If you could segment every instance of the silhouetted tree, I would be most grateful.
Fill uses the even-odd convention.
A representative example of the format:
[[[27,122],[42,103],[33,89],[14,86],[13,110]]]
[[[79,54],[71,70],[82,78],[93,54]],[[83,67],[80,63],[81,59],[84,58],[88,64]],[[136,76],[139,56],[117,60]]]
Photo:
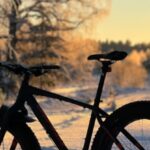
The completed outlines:
[[[44,43],[44,49],[49,46],[48,42],[54,43],[56,40],[58,44],[63,35],[63,31],[73,30],[77,28],[87,20],[91,18],[92,16],[97,15],[101,12],[103,14],[106,7],[110,0],[105,0],[105,5],[103,0],[86,0],[88,1],[82,0],[77,1],[71,0],[17,0],[2,0],[0,4],[1,4],[0,10],[1,14],[1,23],[7,28],[8,32],[7,36],[5,36],[8,40],[8,45],[9,53],[13,54],[12,52],[17,49],[16,45],[18,41],[25,42],[37,42],[41,41]],[[24,38],[18,39],[17,34],[19,30],[19,35],[23,35]],[[9,59],[11,57],[9,54]],[[42,36],[42,40],[41,39]]]
[[[120,41],[116,42],[114,41],[109,41],[107,40],[103,42],[99,42],[99,45],[101,46],[99,46],[101,50],[107,51],[114,50],[121,50],[126,51],[130,53],[133,49],[140,51],[142,50],[147,51],[145,50],[150,49],[150,43],[143,43],[131,44],[131,41],[128,40],[124,42]]]
[[[13,61],[23,61],[30,64],[39,63],[43,58],[43,61],[48,60],[53,61],[54,58],[61,58],[58,50],[63,49],[62,44],[64,41],[64,32],[74,30],[82,25],[91,18],[96,15],[103,14],[107,8],[107,4],[110,0],[79,0],[78,1],[72,0],[0,0],[0,21],[1,27],[5,32],[3,30],[3,36],[1,33],[0,38],[4,38],[7,39],[7,47],[6,60]],[[19,54],[19,58],[18,56],[17,52]]]

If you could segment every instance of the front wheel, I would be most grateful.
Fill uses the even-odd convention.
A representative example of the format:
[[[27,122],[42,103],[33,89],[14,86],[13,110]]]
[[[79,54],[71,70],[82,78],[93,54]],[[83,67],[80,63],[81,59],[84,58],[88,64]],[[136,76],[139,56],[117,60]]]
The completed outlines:
[[[113,114],[109,116],[107,120],[105,121],[105,125],[112,135],[117,138],[125,150],[149,150],[150,148],[150,101],[139,101],[137,102],[131,103],[124,106],[115,111]],[[119,150],[119,149],[111,138],[105,133],[104,129],[100,128],[97,133],[93,142],[92,149],[93,150]],[[123,133],[124,130],[128,132],[138,143],[136,143],[133,139],[132,142],[127,138],[126,137]]]
[[[0,149],[3,150],[40,150],[40,147],[38,142],[36,138],[31,130],[26,124],[22,123],[17,124],[13,123],[12,122],[11,126],[10,126],[8,131],[6,131],[6,133],[2,142],[0,146]]]
[[[8,126],[8,130],[7,130],[2,142],[0,146],[0,150],[41,150],[40,147],[40,146],[34,134],[30,128],[27,125],[20,117],[17,117],[11,120]],[[3,118],[4,114],[7,112],[8,108],[9,107],[3,106],[0,109],[0,127],[1,129],[1,125]]]

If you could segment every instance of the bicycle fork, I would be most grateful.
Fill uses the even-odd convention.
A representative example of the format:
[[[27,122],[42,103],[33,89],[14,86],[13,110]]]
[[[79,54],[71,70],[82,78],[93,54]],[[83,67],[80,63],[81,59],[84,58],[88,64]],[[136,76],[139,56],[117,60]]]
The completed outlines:
[[[12,109],[11,108],[6,112],[7,113],[2,115],[4,115],[4,119],[3,119],[0,131],[0,145],[1,145],[7,130],[8,130],[8,127],[10,120],[11,117],[10,117],[12,114]],[[10,149],[11,150],[15,150],[17,146],[17,142],[18,143],[15,137],[14,136],[11,144]]]
[[[11,112],[10,114],[10,110],[7,110],[2,106],[1,110],[2,108],[2,114],[1,119],[2,119],[0,131],[0,146],[2,142],[5,135],[6,131],[8,127],[10,116]]]
[[[1,127],[0,134],[0,145],[1,145],[5,135],[6,131],[7,130],[3,127]],[[17,146],[18,143],[15,137],[14,136],[11,144],[10,149],[11,150],[15,150]]]

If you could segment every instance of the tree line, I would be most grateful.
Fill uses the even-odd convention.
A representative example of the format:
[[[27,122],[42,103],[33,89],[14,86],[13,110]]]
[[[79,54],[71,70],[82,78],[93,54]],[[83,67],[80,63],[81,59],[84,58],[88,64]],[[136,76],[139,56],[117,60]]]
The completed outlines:
[[[150,43],[145,43],[143,42],[135,44],[132,44],[131,41],[128,40],[124,42],[122,41],[116,41],[118,42],[114,41],[109,41],[108,40],[101,42],[100,40],[99,45],[99,49],[104,51],[107,52],[105,51],[116,50],[121,50],[125,51],[130,52],[134,49],[136,49],[138,51],[142,50],[147,51],[145,50],[150,49]]]
[[[65,45],[66,37],[71,35],[71,31],[75,32],[75,30],[81,27],[87,27],[87,21],[95,17],[99,17],[107,11],[107,7],[111,0],[77,0],[79,1],[71,0],[0,0],[0,42],[2,41],[6,42],[4,47],[0,46],[0,61],[8,61],[14,63],[23,63],[27,65],[41,64],[46,63],[54,63],[61,64],[68,61],[65,54]],[[17,82],[16,77],[6,75],[6,71],[0,70],[0,90],[3,93],[9,93],[11,90],[13,92],[17,87],[18,83]],[[56,73],[54,77],[54,75],[46,76],[51,79],[49,80],[45,77],[43,80],[47,85],[50,80],[50,85],[54,80]],[[72,67],[67,67],[71,64],[66,63],[67,68],[74,68]],[[59,74],[57,80],[63,77]],[[36,78],[34,81],[36,82]]]

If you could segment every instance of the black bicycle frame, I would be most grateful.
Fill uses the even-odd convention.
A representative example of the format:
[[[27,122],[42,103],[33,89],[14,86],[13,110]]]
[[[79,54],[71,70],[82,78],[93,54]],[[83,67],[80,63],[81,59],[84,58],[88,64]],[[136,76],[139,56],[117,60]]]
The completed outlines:
[[[114,137],[111,134],[105,126],[102,120],[102,116],[106,118],[109,115],[99,107],[100,100],[105,78],[106,77],[106,73],[109,72],[109,66],[108,64],[102,68],[102,74],[99,83],[95,99],[94,101],[94,105],[91,105],[74,99],[70,98],[54,93],[31,86],[29,83],[30,76],[25,76],[18,94],[17,99],[15,103],[10,109],[6,115],[6,116],[2,125],[0,133],[0,143],[3,139],[3,135],[4,136],[7,129],[7,123],[9,123],[10,115],[11,115],[19,110],[22,110],[26,101],[31,108],[33,112],[40,122],[48,134],[50,138],[54,141],[59,150],[68,150],[68,149],[48,118],[45,113],[37,102],[34,96],[35,95],[39,96],[37,95],[53,98],[57,100],[63,101],[77,105],[84,108],[88,108],[91,112],[91,116],[89,122],[88,128],[83,149],[84,150],[88,150],[89,148],[90,143],[95,123],[96,118],[103,129],[104,129],[109,136],[115,142],[119,149],[124,150],[122,146],[118,140]],[[121,131],[123,132],[127,135],[128,135],[127,131]],[[131,138],[132,140],[132,136],[128,136],[130,140]]]
[[[101,76],[97,91],[94,103],[94,105],[91,105],[74,99],[70,98],[54,93],[43,90],[32,86],[28,85],[28,79],[25,81],[27,85],[23,86],[24,91],[21,93],[25,93],[26,97],[25,97],[28,104],[31,108],[35,115],[38,119],[48,134],[60,150],[68,150],[64,143],[46,115],[37,102],[34,96],[35,95],[43,96],[53,98],[57,100],[63,101],[77,105],[81,107],[90,109],[91,111],[91,115],[90,119],[86,136],[85,141],[83,148],[83,150],[88,150],[89,148],[90,143],[96,119],[96,117],[101,126],[105,128],[101,119],[102,115],[103,117],[107,117],[109,115],[101,109],[99,107],[100,100],[103,87],[106,75],[106,74],[108,71],[108,66],[107,68],[103,68],[103,72]],[[107,129],[105,129],[108,134],[115,142],[115,143],[120,145],[119,141],[113,137],[112,136]],[[19,96],[22,97],[24,96]]]
[[[71,103],[79,106],[84,108],[88,108],[88,109],[92,110],[91,118],[89,124],[87,133],[83,150],[87,150],[89,149],[89,145],[90,143],[93,130],[95,121],[96,118],[100,118],[98,120],[101,120],[101,117],[98,115],[100,114],[105,117],[107,116],[106,112],[105,112],[99,108],[94,106],[93,104],[93,106],[89,104],[84,103],[77,100],[76,100],[66,97],[50,92],[43,90],[30,86],[29,85],[26,91],[28,93],[27,102],[29,106],[30,106],[35,115],[38,119],[44,128],[56,145],[60,150],[68,150],[67,148],[60,137],[59,136],[57,132],[39,105],[36,101],[34,96],[32,95],[37,95],[44,96]]]
[[[19,92],[16,102],[13,107],[15,111],[16,110],[20,110],[19,109],[24,107],[25,100],[31,108],[33,112],[40,122],[50,137],[54,142],[59,149],[62,150],[68,150],[66,146],[51,123],[42,109],[35,99],[34,95],[37,95],[53,98],[57,100],[63,101],[77,105],[81,107],[90,109],[92,111],[91,113],[91,117],[90,119],[86,137],[84,145],[83,150],[88,150],[89,148],[90,143],[94,127],[96,118],[102,123],[101,119],[101,116],[106,116],[104,117],[108,116],[106,112],[99,108],[100,99],[103,87],[106,74],[107,71],[106,70],[104,71],[103,69],[103,73],[100,80],[98,87],[97,93],[95,98],[94,105],[91,105],[74,99],[70,98],[54,93],[43,90],[29,85],[29,82],[30,76],[25,76],[20,89]]]

